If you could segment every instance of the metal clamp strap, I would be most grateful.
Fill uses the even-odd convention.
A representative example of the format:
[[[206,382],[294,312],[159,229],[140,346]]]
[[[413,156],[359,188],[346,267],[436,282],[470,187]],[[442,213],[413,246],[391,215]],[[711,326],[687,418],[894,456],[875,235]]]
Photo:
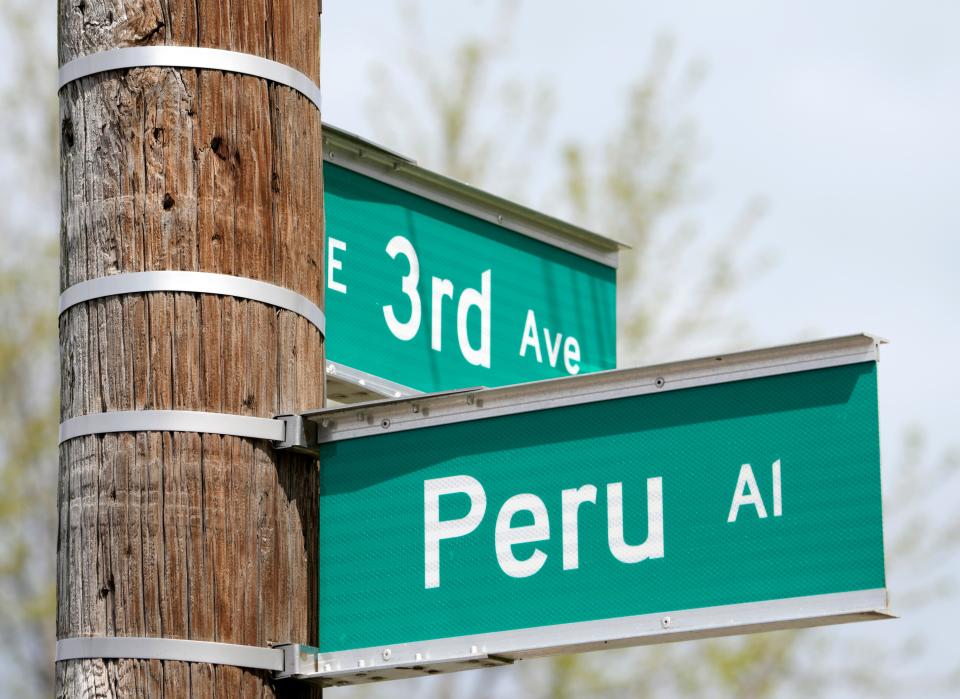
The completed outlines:
[[[170,660],[219,664],[278,672],[284,670],[284,655],[281,649],[214,642],[161,638],[133,637],[75,637],[58,640],[56,646],[56,661],[97,658],[106,659],[145,659]]]
[[[101,72],[143,67],[170,67],[218,70],[255,76],[297,90],[321,110],[320,88],[305,74],[287,65],[252,54],[212,48],[176,46],[145,46],[113,49],[76,58],[61,66],[59,70],[58,90],[70,82]]]
[[[282,442],[285,437],[285,421],[276,419],[207,412],[179,410],[136,410],[93,413],[70,418],[61,423],[59,430],[59,443],[81,436],[122,432],[168,431],[175,432],[193,432],[235,436]]]
[[[238,297],[258,301],[297,313],[317,327],[321,334],[325,334],[325,315],[319,307],[304,296],[285,288],[261,281],[230,275],[203,272],[181,271],[150,271],[115,274],[78,283],[68,288],[60,295],[59,310],[60,314],[74,305],[97,298],[125,294],[162,291],[204,293]]]

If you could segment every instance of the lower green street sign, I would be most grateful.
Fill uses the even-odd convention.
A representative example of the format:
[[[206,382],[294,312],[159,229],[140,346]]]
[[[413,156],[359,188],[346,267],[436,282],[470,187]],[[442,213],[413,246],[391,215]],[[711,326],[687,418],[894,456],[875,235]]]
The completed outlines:
[[[877,338],[855,336],[636,369],[620,370],[492,389],[448,393],[319,412],[305,418],[317,422],[321,471],[320,520],[319,649],[300,648],[300,673],[330,686],[492,665],[548,654],[887,617],[877,402]]]

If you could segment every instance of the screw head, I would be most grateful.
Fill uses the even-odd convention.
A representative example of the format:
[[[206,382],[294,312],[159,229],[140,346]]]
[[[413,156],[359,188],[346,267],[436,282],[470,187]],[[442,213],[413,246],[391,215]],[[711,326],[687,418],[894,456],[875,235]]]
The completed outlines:
[[[663,377],[659,377],[655,380],[655,384],[657,388],[662,388],[665,384],[665,380]]]
[[[664,616],[661,620],[661,627],[665,629],[671,626],[672,621],[670,616]]]
[[[389,419],[385,418],[383,419],[382,419],[380,424],[383,429],[385,429],[389,428],[391,423]]]
[[[392,650],[389,648],[385,648],[382,652],[382,656],[383,660],[388,660],[391,658],[392,654]]]

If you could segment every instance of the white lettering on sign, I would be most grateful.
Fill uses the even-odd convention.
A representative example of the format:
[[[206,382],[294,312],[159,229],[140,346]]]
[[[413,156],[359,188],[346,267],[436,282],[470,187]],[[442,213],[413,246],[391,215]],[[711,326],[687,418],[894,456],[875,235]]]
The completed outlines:
[[[569,336],[564,339],[561,333],[552,334],[548,328],[543,327],[543,335],[548,362],[551,367],[556,368],[562,346],[564,355],[563,360],[564,366],[568,374],[575,375],[580,371],[580,346],[578,341],[574,336]],[[528,309],[519,352],[519,357],[525,357],[528,349],[532,348],[537,362],[543,364],[543,354],[539,337],[535,311]]]
[[[335,254],[337,250],[343,251],[347,251],[347,243],[330,237],[328,241],[327,270],[327,285],[329,289],[346,294],[347,290],[347,285],[334,279],[334,275],[335,271],[343,269],[343,265],[341,260],[337,259]]]
[[[403,341],[409,341],[415,337],[419,329],[421,318],[421,301],[417,288],[419,280],[419,261],[415,250],[409,240],[401,236],[395,236],[388,243],[386,250],[390,257],[395,259],[398,254],[406,257],[409,267],[408,274],[402,277],[401,284],[401,290],[410,300],[411,307],[410,318],[404,322],[400,322],[395,315],[392,304],[383,307],[383,311],[388,327],[395,337]]]
[[[595,486],[588,484],[576,489],[563,490],[561,494],[561,509],[563,552],[563,570],[572,570],[579,568],[579,537],[578,522],[579,506],[584,503],[596,503],[597,490]]]
[[[490,361],[491,357],[490,344],[491,330],[490,326],[491,310],[491,271],[487,270],[481,274],[481,291],[468,288],[463,291],[458,304],[457,317],[457,329],[458,339],[462,355],[470,364],[490,368]],[[470,342],[467,324],[468,316],[471,306],[480,310],[480,343],[479,348],[474,348]]]
[[[537,332],[537,325],[534,310],[528,310],[519,353],[520,357],[526,356],[526,352],[529,346],[534,349],[537,362],[542,364],[542,354]]]
[[[457,305],[457,334],[461,355],[472,365],[491,368],[491,269],[481,273],[481,290],[467,287],[461,293]],[[401,291],[409,298],[411,307],[409,320],[400,322],[391,303],[383,307],[384,316],[388,327],[393,335],[403,341],[412,340],[419,332],[422,314],[422,303],[418,288],[420,273],[419,258],[411,242],[402,236],[395,236],[387,243],[386,252],[394,259],[401,254],[407,261],[410,270],[401,279]],[[444,298],[453,298],[455,290],[452,281],[437,277],[431,277],[431,349],[442,352],[442,310]],[[475,346],[471,341],[468,329],[468,319],[473,308],[479,312],[480,328],[479,342]]]
[[[758,518],[767,518],[767,511],[750,464],[742,464],[727,521],[731,523],[736,521],[741,506],[748,505],[754,505]],[[781,473],[781,463],[779,459],[772,463],[772,482],[773,516],[778,517],[782,515]]]
[[[566,370],[569,374],[574,375],[580,371],[580,367],[578,363],[580,360],[580,348],[578,340],[574,337],[568,336],[565,341],[564,346],[564,365]]]
[[[461,355],[471,365],[490,368],[492,359],[491,336],[492,269],[481,272],[479,289],[467,287],[462,290],[456,302],[456,334]],[[419,334],[424,310],[419,288],[421,272],[420,261],[414,245],[405,236],[397,235],[390,239],[385,249],[391,259],[403,258],[408,269],[401,279],[400,290],[410,302],[409,316],[402,321],[404,303],[397,309],[391,304],[383,305],[382,310],[387,327],[396,338],[402,341],[411,341]],[[565,336],[546,327],[539,328],[534,310],[528,308],[518,356],[526,357],[529,349],[539,365],[545,362],[552,368],[557,368],[562,354],[562,366],[570,376],[580,373],[581,350],[579,340],[573,336]],[[430,348],[440,353],[443,349],[444,299],[454,300],[456,291],[453,281],[433,275],[430,287]],[[336,277],[344,268],[344,259],[337,254],[347,252],[348,243],[328,236],[327,243],[327,288],[342,294],[348,294],[348,285]],[[467,322],[475,312],[479,317],[479,336],[471,337]]]
[[[444,296],[453,299],[454,289],[453,283],[449,280],[432,277],[432,293],[431,304],[432,308],[431,337],[431,348],[436,351],[441,351],[442,347],[442,304]]]
[[[781,463],[779,459],[772,464],[773,498],[774,503],[773,512],[775,517],[782,516],[781,476]]]
[[[425,589],[440,587],[440,575],[439,550],[441,540],[464,536],[476,529],[485,514],[486,504],[486,494],[480,483],[468,474],[451,477],[427,480],[424,483],[424,540],[425,562]],[[440,496],[460,493],[467,495],[470,501],[470,508],[467,514],[462,518],[442,521],[439,518],[440,510],[439,506]]]
[[[619,561],[630,564],[649,559],[664,558],[662,491],[662,478],[647,479],[647,538],[642,544],[636,545],[626,544],[624,536],[622,483],[612,483],[607,485],[608,517],[608,540],[610,550]]]
[[[426,589],[440,587],[440,544],[442,540],[467,536],[476,530],[484,517],[487,503],[486,494],[480,482],[471,476],[461,475],[424,481],[424,583]],[[498,512],[494,532],[494,546],[499,566],[506,575],[516,578],[528,577],[540,572],[547,560],[547,554],[538,547],[526,558],[520,559],[514,552],[514,546],[547,541],[551,538],[548,510],[542,499],[531,493],[522,493],[506,499]],[[633,545],[626,543],[624,533],[623,483],[607,483],[607,538],[610,551],[619,562],[630,564],[664,557],[664,538],[662,492],[662,477],[647,478],[647,535],[644,543]],[[563,570],[576,570],[579,566],[578,510],[582,503],[596,503],[597,488],[591,484],[561,491],[561,509]],[[441,495],[466,495],[470,502],[469,512],[461,518],[441,521],[439,516]],[[513,524],[514,515],[527,511],[532,517],[532,523],[519,526]]]
[[[501,568],[507,575],[518,578],[531,576],[541,569],[547,558],[546,554],[538,548],[527,558],[519,561],[513,554],[512,547],[517,544],[545,541],[549,538],[549,521],[546,508],[542,500],[535,495],[528,493],[514,495],[506,501],[498,513],[495,531],[495,546],[497,558]],[[527,511],[533,514],[533,524],[515,527],[511,523],[513,516],[520,511]]]

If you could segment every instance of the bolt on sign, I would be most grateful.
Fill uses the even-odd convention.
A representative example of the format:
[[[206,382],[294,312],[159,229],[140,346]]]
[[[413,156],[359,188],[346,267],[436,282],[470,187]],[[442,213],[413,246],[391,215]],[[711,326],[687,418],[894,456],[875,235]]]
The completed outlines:
[[[418,167],[414,162],[331,126],[324,127],[326,247],[325,254],[328,376],[330,398],[344,402],[380,395],[397,396],[475,386],[495,386],[610,369],[616,367],[615,284],[618,243]]]
[[[612,371],[492,389],[460,391],[322,411],[303,417],[316,425],[321,464],[320,521],[319,649],[299,647],[295,674],[329,686],[494,665],[549,654],[888,617],[882,520],[877,390],[877,338],[854,336],[644,368]]]

